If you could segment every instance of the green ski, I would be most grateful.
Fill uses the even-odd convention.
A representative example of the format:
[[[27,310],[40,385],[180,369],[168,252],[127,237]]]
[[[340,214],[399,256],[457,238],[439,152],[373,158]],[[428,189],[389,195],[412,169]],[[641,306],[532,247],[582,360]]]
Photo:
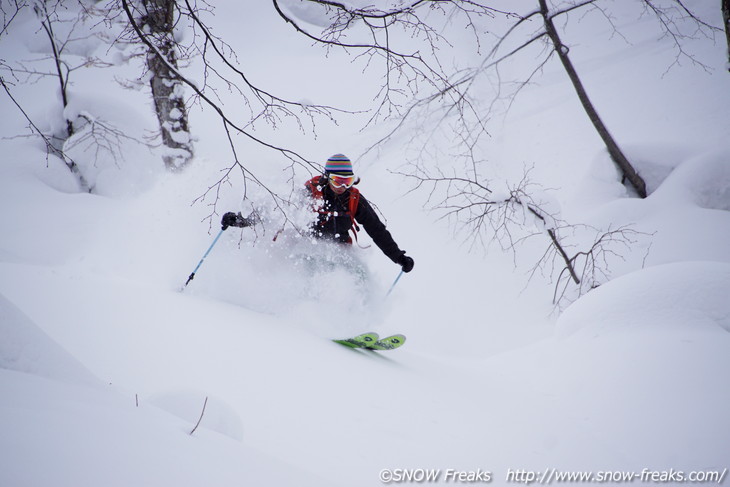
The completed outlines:
[[[383,351],[388,350],[392,350],[400,347],[404,344],[406,340],[405,336],[401,334],[396,334],[385,338],[381,338],[372,345],[365,348],[373,350]]]
[[[379,337],[377,333],[365,333],[352,338],[342,339],[333,339],[334,342],[352,348],[367,348],[368,346],[377,342]]]
[[[392,350],[401,346],[405,343],[406,337],[403,335],[398,334],[383,338],[379,338],[378,333],[365,333],[352,338],[342,339],[334,339],[333,342],[352,348],[360,348],[369,350],[380,351]]]

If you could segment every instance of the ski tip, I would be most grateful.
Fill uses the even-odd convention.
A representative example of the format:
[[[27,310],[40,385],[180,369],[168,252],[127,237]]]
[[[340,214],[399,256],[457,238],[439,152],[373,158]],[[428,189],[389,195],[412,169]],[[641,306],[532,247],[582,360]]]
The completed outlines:
[[[340,339],[333,339],[332,341],[339,344],[352,348],[366,348],[378,341],[379,337],[377,333],[365,333],[352,338]]]
[[[394,335],[380,339],[373,344],[367,347],[373,350],[390,350],[401,347],[405,343],[406,339],[405,335],[399,334],[398,335]]]

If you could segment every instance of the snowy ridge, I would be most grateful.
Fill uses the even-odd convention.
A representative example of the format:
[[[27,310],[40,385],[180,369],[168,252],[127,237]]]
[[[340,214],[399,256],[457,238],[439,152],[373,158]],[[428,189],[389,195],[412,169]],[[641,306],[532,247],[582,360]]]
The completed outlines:
[[[3,296],[0,294],[0,333],[4,338],[0,346],[0,369],[27,373],[57,380],[96,386],[100,385],[99,381],[80,363],[70,354],[64,350],[40,329],[21,311]]]
[[[709,262],[683,262],[656,266],[627,275],[610,282],[580,300],[566,310],[557,323],[556,332],[558,336],[570,335],[583,328],[583,333],[598,333],[645,326],[667,328],[693,323],[700,328],[713,324],[730,333],[730,303],[727,299],[727,291],[730,287],[730,267],[727,263]],[[665,283],[660,288],[658,282]]]

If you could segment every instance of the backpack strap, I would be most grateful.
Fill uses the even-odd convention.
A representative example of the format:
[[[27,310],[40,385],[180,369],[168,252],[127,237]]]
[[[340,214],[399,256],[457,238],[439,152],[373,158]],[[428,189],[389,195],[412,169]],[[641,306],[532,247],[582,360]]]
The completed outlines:
[[[350,190],[350,195],[348,209],[352,223],[351,227],[355,242],[360,246],[357,238],[357,234],[360,229],[355,219],[355,215],[357,211],[360,199],[360,193],[357,188],[351,187]]]
[[[348,210],[349,211],[353,226],[359,229],[355,221],[355,215],[357,211],[359,203],[360,197],[360,193],[357,188],[351,187],[350,190],[350,194]]]

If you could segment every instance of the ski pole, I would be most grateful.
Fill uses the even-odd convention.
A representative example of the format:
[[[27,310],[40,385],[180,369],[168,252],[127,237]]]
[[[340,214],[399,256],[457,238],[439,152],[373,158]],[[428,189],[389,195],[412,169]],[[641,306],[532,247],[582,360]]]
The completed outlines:
[[[385,296],[387,298],[390,294],[404,273],[404,272],[402,269],[400,272],[393,283],[388,291]]]
[[[212,243],[203,256],[193,271],[188,278],[185,284],[181,290],[185,289],[189,282],[194,279],[196,273],[201,266],[203,262],[217,242],[220,237],[225,230],[226,229],[221,229],[217,236],[215,238]]]

